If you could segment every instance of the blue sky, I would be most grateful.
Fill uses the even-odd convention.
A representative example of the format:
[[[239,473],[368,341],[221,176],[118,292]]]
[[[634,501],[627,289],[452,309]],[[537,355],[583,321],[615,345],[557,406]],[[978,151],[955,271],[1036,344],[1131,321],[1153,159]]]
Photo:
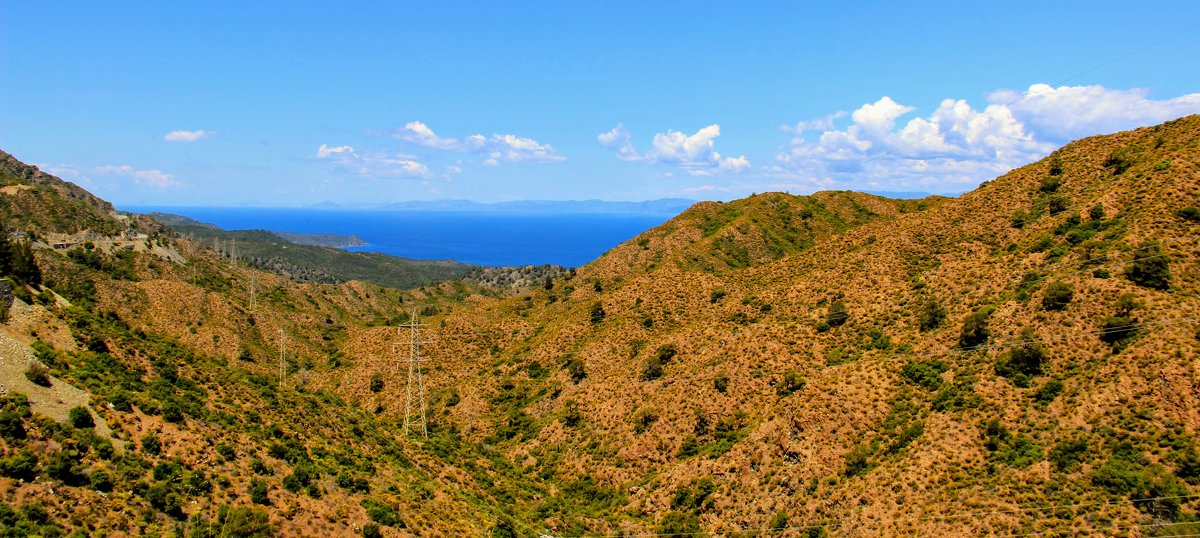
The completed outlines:
[[[558,2],[295,3],[291,2],[0,3],[0,148],[121,204],[241,205],[370,204],[419,199],[519,200],[524,199],[729,199],[774,189],[802,194],[824,189],[959,192],[1042,155],[1069,140],[1200,112],[1200,2],[1007,2],[1002,4],[861,2],[808,5],[801,3]]]

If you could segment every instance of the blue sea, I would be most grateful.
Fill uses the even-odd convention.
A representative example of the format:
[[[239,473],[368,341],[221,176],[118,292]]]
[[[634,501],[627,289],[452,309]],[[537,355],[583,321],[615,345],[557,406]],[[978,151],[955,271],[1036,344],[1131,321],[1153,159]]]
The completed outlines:
[[[130,206],[119,209],[140,213],[161,212],[181,215],[229,230],[262,229],[281,232],[356,235],[369,244],[345,250],[379,252],[407,258],[434,260],[452,260],[484,266],[514,266],[552,264],[575,267],[588,263],[615,246],[669,219],[672,215],[624,214],[550,214],[476,213],[417,211],[338,210],[291,208],[242,208]]]

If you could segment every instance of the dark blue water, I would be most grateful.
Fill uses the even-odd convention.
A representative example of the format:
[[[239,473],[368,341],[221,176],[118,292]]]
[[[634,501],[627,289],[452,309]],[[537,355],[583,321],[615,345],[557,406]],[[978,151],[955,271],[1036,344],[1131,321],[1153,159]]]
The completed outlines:
[[[473,264],[493,266],[509,266],[551,264],[576,267],[591,261],[613,247],[669,219],[669,215],[623,214],[530,214],[325,210],[280,208],[160,207],[133,206],[120,209],[142,213],[158,211],[182,215],[229,230],[262,229],[282,232],[357,235],[369,245],[346,250],[380,252],[408,258],[438,260],[450,259]]]

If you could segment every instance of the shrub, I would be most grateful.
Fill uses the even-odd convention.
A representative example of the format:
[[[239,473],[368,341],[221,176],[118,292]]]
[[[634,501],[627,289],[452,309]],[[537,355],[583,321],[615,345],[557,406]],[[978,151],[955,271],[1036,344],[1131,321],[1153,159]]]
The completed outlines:
[[[690,538],[699,534],[701,532],[699,518],[695,513],[686,513],[678,511],[672,511],[665,514],[655,529],[655,536],[674,538]]]
[[[663,367],[674,358],[677,352],[674,344],[666,344],[659,347],[654,356],[647,360],[641,376],[642,380],[647,381],[660,378],[663,374]]]
[[[849,319],[850,314],[843,300],[840,298],[835,300],[830,304],[827,315],[825,319],[826,324],[831,327],[837,327],[843,325]]]
[[[1190,206],[1181,209],[1176,212],[1177,216],[1182,219],[1193,222],[1200,222],[1200,209],[1194,206]]]
[[[1114,174],[1118,175],[1122,174],[1130,168],[1136,161],[1131,148],[1124,148],[1113,151],[1103,165],[1114,170]]]
[[[24,373],[25,377],[31,382],[37,385],[45,387],[51,387],[51,381],[49,377],[49,370],[44,366],[38,363],[33,363],[28,367]]]
[[[364,525],[362,529],[362,534],[363,538],[383,538],[383,535],[378,524],[374,523],[369,523]]]
[[[803,389],[806,385],[806,379],[794,370],[789,370],[784,374],[782,382],[776,386],[777,394],[781,396],[786,396]]]
[[[712,291],[710,295],[710,302],[714,304],[719,303],[726,296],[726,292],[722,289],[717,289]]]
[[[369,390],[373,393],[378,393],[382,391],[384,387],[384,380],[381,374],[376,373],[371,376],[369,383]]]
[[[221,536],[234,536],[246,538],[269,538],[276,535],[275,530],[270,526],[268,513],[249,508],[239,507],[229,510],[222,525]]]
[[[844,474],[848,477],[852,477],[866,472],[870,468],[869,459],[873,451],[870,445],[864,444],[856,446],[849,451],[845,457],[845,465]]]
[[[140,443],[142,450],[149,454],[152,454],[156,455],[161,453],[162,447],[161,442],[154,434],[146,434],[141,438]]]
[[[1014,228],[1020,229],[1024,227],[1030,219],[1029,214],[1023,210],[1019,209],[1013,213],[1010,218],[1010,225]]]
[[[90,477],[90,486],[94,489],[101,492],[112,492],[113,484],[111,477],[102,469],[98,469],[93,471]]]
[[[1045,383],[1033,394],[1034,400],[1040,403],[1047,403],[1053,401],[1062,391],[1064,387],[1063,383],[1059,380],[1055,379],[1051,379]]]
[[[95,426],[94,420],[91,414],[86,407],[81,406],[77,406],[70,409],[68,413],[69,422],[76,428],[91,428]]]
[[[1046,194],[1057,192],[1062,184],[1061,178],[1056,176],[1050,176],[1052,177],[1043,178],[1039,185],[1039,191]]]
[[[10,411],[0,411],[0,435],[6,439],[17,440],[26,439],[27,432],[20,414]]]
[[[577,384],[587,377],[585,366],[583,361],[576,357],[570,357],[565,364],[569,376],[573,383]]]
[[[361,503],[371,520],[381,525],[404,528],[405,524],[401,519],[399,514],[393,506],[371,499],[364,499]]]
[[[1088,444],[1086,438],[1077,438],[1062,441],[1055,445],[1048,453],[1048,459],[1059,472],[1067,472],[1076,466],[1084,460],[1088,454]]]
[[[1065,309],[1073,298],[1074,288],[1069,284],[1059,281],[1050,284],[1045,290],[1042,303],[1044,309],[1060,311]]]
[[[727,391],[729,384],[729,376],[723,373],[717,375],[714,379],[714,387],[718,392],[723,394]],[[1197,335],[1200,336],[1200,333]]]
[[[79,486],[86,483],[87,478],[84,474],[84,466],[78,461],[77,456],[73,456],[66,450],[60,450],[51,457],[46,467],[47,475],[53,478],[61,481],[65,484],[71,486]]]
[[[38,475],[38,459],[36,455],[28,449],[25,448],[15,454],[7,458],[0,459],[0,474],[12,478],[20,480],[31,481]]]
[[[1106,214],[1104,206],[1098,203],[1089,209],[1089,218],[1093,221],[1099,221],[1103,219]]]
[[[601,302],[597,302],[593,303],[590,309],[589,317],[591,324],[598,324],[602,322],[606,316],[606,313]]]
[[[941,374],[948,370],[948,366],[943,362],[935,360],[928,361],[916,361],[908,363],[902,368],[901,375],[906,381],[923,387],[930,390],[938,388],[941,384]]]
[[[1031,377],[1042,374],[1042,366],[1046,360],[1046,353],[1044,348],[1036,339],[1031,329],[1026,328],[1022,333],[1022,344],[1009,352],[1007,356],[995,365],[996,374],[1011,380],[1014,384],[1020,387],[1027,387]]]
[[[267,484],[263,481],[256,479],[252,479],[248,488],[248,492],[252,502],[259,505],[270,505],[269,492]]]
[[[986,344],[991,335],[988,323],[988,319],[993,311],[993,308],[989,306],[980,309],[964,318],[959,340],[959,347],[967,350]]]
[[[1052,176],[1059,176],[1063,174],[1063,163],[1060,156],[1055,155],[1051,157],[1049,164],[1049,169],[1048,173]]]
[[[946,312],[934,297],[931,297],[922,303],[918,313],[918,321],[921,332],[928,332],[940,326],[946,316]]]
[[[1114,350],[1118,352],[1126,346],[1138,332],[1134,319],[1128,316],[1111,316],[1106,318],[1102,325],[1100,336],[1101,341],[1110,344]]]
[[[1169,259],[1157,245],[1147,245],[1138,251],[1144,253],[1134,260],[1125,270],[1126,277],[1132,282],[1140,286],[1160,290],[1165,290],[1169,288],[1171,276],[1169,266]]]
[[[768,524],[768,528],[772,531],[781,532],[787,529],[789,521],[786,510],[779,510],[771,519]]]
[[[1047,204],[1050,215],[1056,215],[1066,210],[1069,206],[1069,201],[1066,197],[1059,195],[1052,195],[1047,200]]]

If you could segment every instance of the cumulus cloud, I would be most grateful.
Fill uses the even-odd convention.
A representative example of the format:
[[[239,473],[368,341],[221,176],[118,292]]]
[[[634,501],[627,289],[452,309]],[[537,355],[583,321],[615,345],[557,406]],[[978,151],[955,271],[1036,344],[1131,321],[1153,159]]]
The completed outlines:
[[[802,120],[791,126],[785,125],[781,129],[786,132],[793,132],[798,134],[806,132],[830,130],[834,128],[834,120],[844,117],[849,114],[844,111],[837,111],[835,113],[809,120]]]
[[[363,177],[375,179],[380,178],[413,177],[426,177],[430,174],[427,166],[414,160],[412,156],[400,154],[390,155],[382,152],[360,153],[350,146],[329,146],[323,143],[316,151],[317,159],[328,161],[335,166],[352,172]]]
[[[1162,100],[1149,99],[1147,90],[1115,90],[1097,86],[1065,86],[1056,88],[1038,83],[1024,91],[1000,90],[989,95],[983,109],[976,109],[963,99],[946,99],[927,116],[900,121],[916,109],[886,97],[863,105],[849,114],[849,124],[839,129],[834,123],[845,114],[797,123],[795,128],[785,129],[798,135],[776,152],[774,164],[765,168],[766,173],[795,187],[828,188],[847,187],[884,190],[925,190],[931,192],[953,192],[967,190],[985,180],[1040,158],[1071,139],[1157,123],[1188,114],[1200,112],[1200,93]]]
[[[715,149],[715,139],[720,136],[720,125],[714,124],[702,128],[690,135],[683,132],[670,130],[664,133],[658,133],[652,138],[651,149],[645,152],[640,152],[633,146],[631,134],[621,125],[598,135],[597,139],[601,145],[612,150],[619,159],[629,161],[639,161],[661,164],[674,165],[684,169],[693,176],[709,176],[716,172],[739,172],[749,169],[751,162],[744,156],[723,158]]]
[[[190,131],[184,130],[176,130],[168,133],[164,136],[164,140],[170,142],[188,143],[195,142],[214,136],[217,133],[213,131],[201,130]]]
[[[184,185],[176,180],[173,175],[157,169],[137,169],[129,165],[106,165],[91,169],[94,174],[126,177],[131,179],[137,184],[164,191],[182,187]]]
[[[419,121],[413,121],[391,134],[395,138],[420,147],[450,151],[478,153],[485,157],[484,164],[497,165],[502,161],[513,162],[548,162],[562,161],[566,158],[551,146],[532,139],[510,134],[494,134],[489,137],[479,134],[473,134],[460,139],[439,136],[425,124]]]
[[[419,146],[440,149],[455,150],[459,149],[460,145],[458,141],[452,138],[443,138],[438,136],[426,125],[419,121],[411,121],[402,128],[396,130],[393,136],[398,139],[415,144]]]

